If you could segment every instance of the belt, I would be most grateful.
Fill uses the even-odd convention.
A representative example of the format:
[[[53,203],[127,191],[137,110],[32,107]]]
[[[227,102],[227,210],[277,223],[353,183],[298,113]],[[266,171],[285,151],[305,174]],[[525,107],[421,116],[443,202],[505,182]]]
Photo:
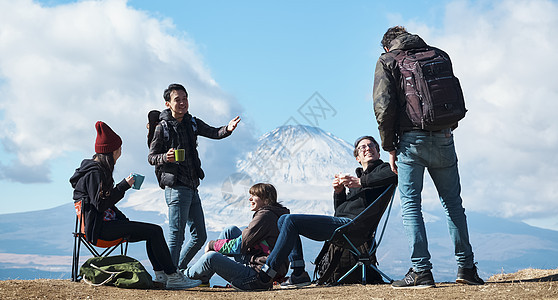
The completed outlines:
[[[413,132],[426,133],[430,135],[431,136],[434,134],[451,134],[452,130],[451,128],[445,128],[445,129],[433,131],[426,130],[420,129],[414,129],[407,132]]]

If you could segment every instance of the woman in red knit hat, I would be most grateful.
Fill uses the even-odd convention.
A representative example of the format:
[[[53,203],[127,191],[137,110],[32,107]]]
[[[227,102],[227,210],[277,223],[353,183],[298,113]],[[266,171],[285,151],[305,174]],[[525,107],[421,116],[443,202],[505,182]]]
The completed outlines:
[[[152,265],[156,276],[154,282],[165,284],[167,289],[185,289],[198,286],[202,281],[188,279],[181,273],[173,263],[161,227],[155,224],[131,221],[114,205],[123,198],[125,193],[134,184],[134,179],[131,175],[115,185],[113,177],[114,166],[121,154],[122,139],[104,122],[98,121],[95,125],[97,132],[95,144],[95,154],[92,159],[86,159],[82,161],[81,165],[70,179],[70,183],[74,189],[73,197],[74,201],[82,201],[82,209],[84,213],[84,223],[86,239],[95,245],[98,240],[115,240],[126,236],[130,242],[146,241],[147,254]]]

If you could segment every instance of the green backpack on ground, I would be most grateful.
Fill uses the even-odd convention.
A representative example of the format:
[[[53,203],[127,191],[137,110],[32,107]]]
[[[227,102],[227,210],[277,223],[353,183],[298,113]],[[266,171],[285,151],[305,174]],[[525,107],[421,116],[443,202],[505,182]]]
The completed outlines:
[[[86,283],[96,286],[105,285],[113,285],[120,288],[147,289],[153,288],[152,278],[140,262],[133,258],[121,254],[116,256],[100,257],[94,257],[87,260],[80,268],[80,274]]]

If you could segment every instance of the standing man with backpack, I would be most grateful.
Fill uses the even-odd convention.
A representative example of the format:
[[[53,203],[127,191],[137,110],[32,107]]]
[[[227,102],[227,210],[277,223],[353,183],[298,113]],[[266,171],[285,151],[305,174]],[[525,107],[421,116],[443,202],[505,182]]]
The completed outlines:
[[[204,244],[207,237],[204,216],[197,188],[205,175],[202,169],[197,149],[197,137],[202,136],[214,139],[221,139],[229,136],[235,129],[240,121],[238,116],[231,120],[228,125],[217,128],[208,125],[200,119],[192,116],[188,111],[189,105],[187,92],[183,85],[177,84],[171,84],[164,92],[163,97],[167,108],[160,113],[159,122],[156,126],[150,145],[148,160],[150,164],[156,166],[156,173],[159,184],[165,191],[165,199],[169,208],[169,222],[170,234],[168,243],[172,259],[179,269],[186,269],[191,260]],[[190,232],[190,240],[187,246],[182,250],[182,245],[185,239],[185,230],[187,224]]]
[[[397,26],[387,29],[381,43],[386,52],[380,56],[376,65],[373,91],[374,109],[382,142],[383,149],[389,153],[389,162],[393,171],[398,174],[403,223],[411,250],[412,267],[403,279],[393,282],[393,288],[426,288],[435,286],[421,206],[421,197],[425,167],[427,169],[435,185],[446,214],[450,236],[454,245],[458,269],[456,282],[473,285],[481,285],[485,282],[478,276],[471,245],[470,245],[466,218],[460,194],[461,189],[452,131],[457,127],[457,122],[464,117],[466,111],[459,82],[453,74],[450,58],[442,50],[429,46],[417,35],[408,33],[404,27]]]

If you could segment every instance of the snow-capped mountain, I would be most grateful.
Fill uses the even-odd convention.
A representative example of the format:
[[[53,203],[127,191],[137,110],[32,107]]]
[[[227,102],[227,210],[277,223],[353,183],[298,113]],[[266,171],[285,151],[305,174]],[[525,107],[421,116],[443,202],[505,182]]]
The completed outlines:
[[[336,173],[354,173],[355,168],[359,166],[353,155],[353,147],[348,143],[319,128],[302,125],[290,125],[279,127],[259,138],[257,146],[254,151],[247,153],[245,157],[237,163],[238,173],[230,177],[230,182],[225,182],[223,186],[223,195],[225,200],[232,205],[243,207],[248,196],[246,192],[252,184],[259,182],[265,182],[273,184],[277,188],[279,201],[290,209],[292,213],[333,214],[331,183]]]
[[[330,184],[334,174],[342,171],[352,173],[358,165],[353,155],[353,147],[348,143],[319,128],[302,125],[290,125],[279,127],[261,137],[256,150],[247,154],[245,159],[238,163],[239,171],[247,174],[257,181],[266,181],[274,183],[307,184],[319,185]]]

